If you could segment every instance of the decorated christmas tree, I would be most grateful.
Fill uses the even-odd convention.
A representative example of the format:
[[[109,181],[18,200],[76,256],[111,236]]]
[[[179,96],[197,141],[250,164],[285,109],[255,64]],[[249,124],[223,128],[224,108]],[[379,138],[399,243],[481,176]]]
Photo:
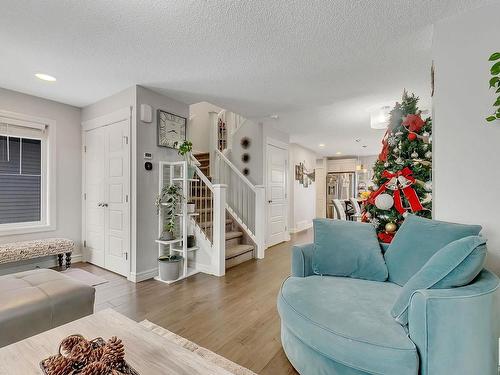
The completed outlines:
[[[373,190],[366,204],[366,211],[363,216],[363,221],[372,223],[375,227],[380,241],[387,243],[391,242],[397,230],[409,213],[428,218],[431,218],[432,197],[432,122],[430,117],[424,120],[417,106],[419,98],[413,94],[409,95],[404,91],[401,103],[397,103],[390,113],[389,125],[382,142],[382,150],[374,167]]]

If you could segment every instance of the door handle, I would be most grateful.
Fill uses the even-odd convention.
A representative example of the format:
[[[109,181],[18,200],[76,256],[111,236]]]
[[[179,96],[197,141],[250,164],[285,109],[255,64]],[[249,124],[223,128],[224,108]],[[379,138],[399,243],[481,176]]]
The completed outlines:
[[[268,200],[268,202],[269,204],[273,202],[272,200]]]
[[[98,203],[98,207],[102,207],[103,205],[103,203]]]
[[[104,207],[108,207],[108,204],[107,203],[103,203],[102,206]]]

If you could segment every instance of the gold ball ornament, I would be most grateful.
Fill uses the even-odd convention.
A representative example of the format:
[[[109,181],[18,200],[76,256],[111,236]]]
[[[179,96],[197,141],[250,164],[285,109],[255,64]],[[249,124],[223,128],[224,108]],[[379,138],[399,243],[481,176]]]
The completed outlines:
[[[385,225],[385,231],[388,233],[394,233],[397,229],[397,225],[394,223],[390,222]]]

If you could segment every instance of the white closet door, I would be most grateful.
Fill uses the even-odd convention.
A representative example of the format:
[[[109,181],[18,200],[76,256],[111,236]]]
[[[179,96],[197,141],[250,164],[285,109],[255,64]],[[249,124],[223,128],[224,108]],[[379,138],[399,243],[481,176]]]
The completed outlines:
[[[85,234],[87,258],[89,262],[114,272],[128,277],[130,270],[130,198],[130,157],[129,142],[130,118],[122,120],[114,120],[110,119],[108,123],[99,123],[99,127],[85,132],[85,191],[86,195],[85,206]]]
[[[86,231],[85,235],[86,243],[87,260],[91,263],[101,267],[105,267],[105,209],[102,205],[105,201],[105,166],[104,161],[105,157],[104,136],[105,131],[104,128],[98,128],[86,132],[85,174],[86,182],[86,198],[85,202],[86,212]]]
[[[128,203],[130,174],[129,165],[128,127],[129,121],[125,120],[104,127],[105,131],[105,195],[106,199],[105,204],[105,268],[117,273],[128,276],[129,272],[129,201]]]

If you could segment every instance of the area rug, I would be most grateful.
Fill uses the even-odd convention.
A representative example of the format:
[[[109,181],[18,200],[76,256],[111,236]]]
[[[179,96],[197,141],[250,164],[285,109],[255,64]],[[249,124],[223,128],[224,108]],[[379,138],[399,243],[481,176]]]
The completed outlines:
[[[81,269],[77,268],[70,268],[60,272],[69,277],[77,280],[90,286],[94,286],[106,283],[108,282],[108,280]]]
[[[205,348],[201,347],[194,343],[174,333],[147,320],[143,320],[140,325],[147,329],[192,352],[198,355],[207,361],[218,366],[235,375],[258,375],[251,371]]]

